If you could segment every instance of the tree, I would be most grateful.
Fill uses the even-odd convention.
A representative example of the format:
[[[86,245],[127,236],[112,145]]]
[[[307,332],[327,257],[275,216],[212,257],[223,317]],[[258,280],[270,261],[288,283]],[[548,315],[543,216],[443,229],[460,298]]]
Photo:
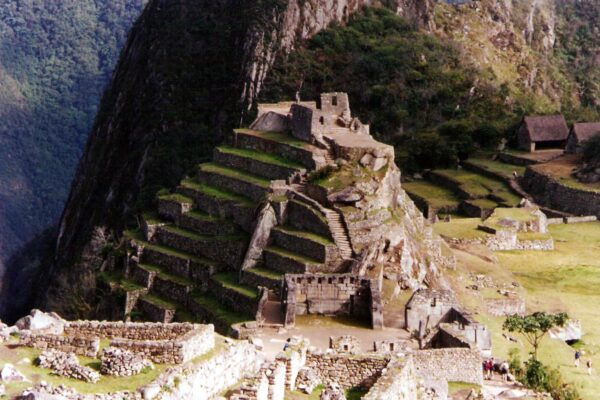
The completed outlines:
[[[537,312],[526,316],[512,315],[506,318],[503,325],[503,329],[512,332],[516,332],[523,335],[533,348],[533,359],[537,361],[537,351],[544,336],[553,328],[558,326],[561,327],[565,325],[568,319],[568,315],[564,313],[551,314],[543,312]]]

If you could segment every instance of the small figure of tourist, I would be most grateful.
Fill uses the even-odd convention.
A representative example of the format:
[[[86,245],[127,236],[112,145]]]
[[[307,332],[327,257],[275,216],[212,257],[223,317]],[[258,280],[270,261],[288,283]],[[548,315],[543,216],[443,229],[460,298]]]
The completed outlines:
[[[287,339],[284,345],[283,350],[284,351],[286,351],[289,347],[291,342],[291,338],[287,338]]]
[[[509,370],[510,368],[508,362],[504,361],[500,366],[500,371],[502,376],[502,380],[504,381],[508,381]]]
[[[518,175],[517,171],[513,171],[512,174],[514,179],[517,179],[519,175]]]
[[[580,364],[581,352],[578,350],[577,350],[574,355],[574,366],[578,368]]]
[[[588,375],[592,376],[592,360],[590,359],[588,359],[587,363],[586,363]]]
[[[484,368],[484,376],[486,380],[490,380],[493,368],[493,363],[492,359],[487,359],[484,363],[483,370]]]

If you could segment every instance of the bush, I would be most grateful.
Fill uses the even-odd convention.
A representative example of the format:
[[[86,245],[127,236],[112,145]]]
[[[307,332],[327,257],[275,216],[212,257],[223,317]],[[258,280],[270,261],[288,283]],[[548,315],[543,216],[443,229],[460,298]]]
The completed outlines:
[[[526,369],[524,377],[522,381],[526,386],[536,391],[545,392],[549,392],[554,400],[579,400],[581,397],[576,388],[564,381],[562,375],[558,369],[551,369],[545,366],[539,361],[535,359],[531,359],[525,363]]]

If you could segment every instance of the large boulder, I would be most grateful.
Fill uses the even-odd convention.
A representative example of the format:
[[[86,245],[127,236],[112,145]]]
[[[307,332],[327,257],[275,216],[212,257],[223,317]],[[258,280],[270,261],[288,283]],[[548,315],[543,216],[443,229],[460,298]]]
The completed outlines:
[[[10,383],[15,382],[22,382],[26,381],[26,377],[22,374],[11,364],[5,364],[0,373],[0,380],[4,382]]]
[[[31,311],[30,315],[24,317],[18,320],[15,325],[18,329],[50,334],[62,334],[64,331],[64,326],[66,322],[57,313],[45,313],[39,310],[35,309]]]
[[[580,321],[576,320],[569,320],[565,326],[561,327],[556,327],[552,329],[549,333],[551,338],[561,340],[566,342],[580,340],[583,334],[581,325]]]

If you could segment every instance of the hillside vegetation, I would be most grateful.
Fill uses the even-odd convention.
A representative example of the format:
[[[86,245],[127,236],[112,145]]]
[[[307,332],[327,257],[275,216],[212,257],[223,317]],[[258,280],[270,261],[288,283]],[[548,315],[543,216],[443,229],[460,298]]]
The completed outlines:
[[[293,98],[298,90],[305,99],[313,98],[321,91],[346,91],[350,94],[356,113],[371,125],[372,131],[379,139],[396,145],[398,160],[403,170],[408,172],[426,168],[449,166],[466,157],[478,148],[495,146],[501,137],[512,139],[515,127],[524,114],[563,112],[572,120],[598,118],[597,94],[591,88],[594,82],[586,83],[586,73],[579,73],[595,63],[594,52],[598,41],[586,36],[597,13],[587,14],[585,2],[580,6],[565,3],[558,14],[549,4],[547,10],[555,20],[577,19],[578,28],[562,25],[556,28],[560,38],[556,52],[544,47],[548,38],[537,37],[529,39],[516,36],[526,12],[515,7],[510,15],[496,16],[493,2],[475,2],[480,8],[469,5],[457,7],[439,4],[436,10],[436,31],[432,34],[423,31],[386,9],[369,9],[351,19],[347,26],[332,26],[298,48],[290,55],[281,59],[263,91],[263,99]],[[496,17],[506,19],[501,31],[495,24]],[[591,45],[585,46],[585,38],[590,39]]]
[[[100,95],[110,77],[129,28],[143,7],[145,0],[71,0],[49,1],[0,0],[0,156],[0,262],[5,261],[18,246],[52,223],[56,222],[67,194],[69,185],[99,103]]]

